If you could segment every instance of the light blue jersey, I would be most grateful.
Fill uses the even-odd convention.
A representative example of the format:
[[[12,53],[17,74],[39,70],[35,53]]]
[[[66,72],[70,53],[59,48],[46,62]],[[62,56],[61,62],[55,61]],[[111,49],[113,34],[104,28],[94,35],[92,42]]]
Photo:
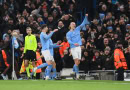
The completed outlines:
[[[69,31],[66,35],[68,41],[70,45],[70,48],[74,48],[77,47],[73,44],[78,43],[81,47],[82,43],[81,41],[80,30],[84,27],[85,27],[86,24],[89,24],[89,20],[88,22],[87,17],[86,15],[82,23],[82,24],[75,28],[73,31]]]
[[[42,51],[47,50],[49,50],[49,45],[50,47],[49,41],[54,32],[51,32],[48,36],[46,33],[42,32],[41,32],[40,36],[40,40],[42,45]]]
[[[50,44],[49,48],[51,55],[54,56],[54,50],[52,49],[60,47],[60,45],[54,44],[53,43],[53,42],[50,38],[49,41],[49,46]]]

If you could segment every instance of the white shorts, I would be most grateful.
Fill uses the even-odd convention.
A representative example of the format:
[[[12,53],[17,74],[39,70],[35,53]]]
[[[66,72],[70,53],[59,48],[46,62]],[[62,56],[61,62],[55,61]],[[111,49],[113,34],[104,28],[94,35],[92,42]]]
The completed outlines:
[[[55,61],[53,56],[51,56],[51,60],[54,61]]]
[[[44,50],[43,52],[42,50],[42,54],[44,57],[45,61],[52,61],[52,59],[53,59],[49,50]]]
[[[81,60],[81,47],[79,46],[80,47],[71,48],[71,51],[73,59],[77,59]]]

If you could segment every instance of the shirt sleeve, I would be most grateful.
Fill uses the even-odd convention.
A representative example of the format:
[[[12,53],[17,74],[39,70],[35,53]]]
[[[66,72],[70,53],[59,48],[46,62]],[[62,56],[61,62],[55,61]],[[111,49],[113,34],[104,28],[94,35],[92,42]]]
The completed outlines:
[[[43,34],[43,37],[46,39],[50,39],[54,32],[51,32],[49,35],[45,34]]]
[[[54,44],[51,46],[54,48],[58,48],[62,46],[55,44]]]
[[[75,43],[71,41],[71,39],[70,34],[67,34],[66,37],[69,43],[69,44],[73,44]]]
[[[76,26],[76,30],[79,30],[80,32],[81,28],[85,27],[86,24],[89,24],[89,22],[87,18],[87,17],[86,15],[82,23],[82,24],[77,27]],[[87,29],[82,29],[85,30]]]
[[[50,42],[49,40],[50,44],[50,46],[48,47],[53,48],[57,48],[61,46],[56,44],[58,43],[53,44],[52,40],[50,38]]]

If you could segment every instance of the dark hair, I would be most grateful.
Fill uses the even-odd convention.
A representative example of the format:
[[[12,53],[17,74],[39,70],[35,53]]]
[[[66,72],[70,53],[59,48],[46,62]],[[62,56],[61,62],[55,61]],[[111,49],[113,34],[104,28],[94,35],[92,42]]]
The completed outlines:
[[[115,43],[118,44],[116,45],[121,44],[123,43],[120,41]]]
[[[45,25],[44,23],[41,27],[41,29],[43,29],[47,27],[46,23]]]
[[[54,17],[51,15],[49,15],[48,18],[50,17]]]

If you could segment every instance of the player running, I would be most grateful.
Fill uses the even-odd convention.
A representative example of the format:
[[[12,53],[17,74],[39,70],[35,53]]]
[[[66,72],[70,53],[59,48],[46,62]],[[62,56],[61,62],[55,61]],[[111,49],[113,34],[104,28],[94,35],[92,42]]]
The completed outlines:
[[[48,29],[47,25],[43,25],[42,27],[42,31],[40,35],[40,39],[42,46],[42,51],[41,49],[42,55],[43,55],[46,62],[47,63],[42,63],[44,64],[40,65],[32,70],[34,71],[32,72],[36,72],[36,70],[47,66],[46,80],[50,79],[49,78],[52,67],[52,56],[49,49],[50,44],[49,46],[50,42],[49,44],[50,40],[50,39],[54,32],[58,31],[58,29],[56,29],[53,31],[48,35],[47,36]]]

